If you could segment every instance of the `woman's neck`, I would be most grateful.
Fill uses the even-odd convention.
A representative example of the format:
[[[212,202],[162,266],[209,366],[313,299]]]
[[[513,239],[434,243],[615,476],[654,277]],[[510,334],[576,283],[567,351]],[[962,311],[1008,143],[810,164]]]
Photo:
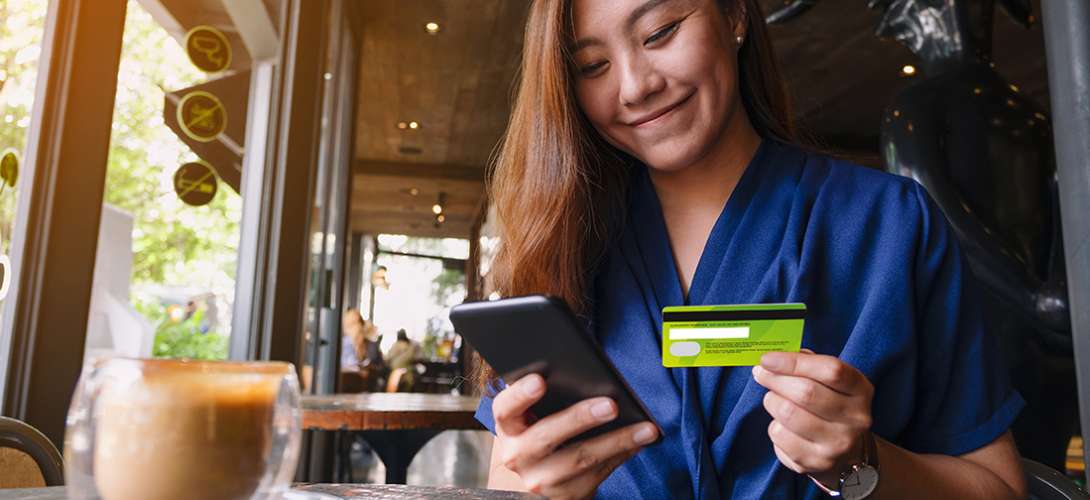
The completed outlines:
[[[687,297],[706,243],[715,224],[734,189],[760,144],[760,137],[755,133],[744,112],[737,112],[730,120],[720,139],[702,159],[682,169],[666,172],[650,168],[650,177],[659,198],[683,297]]]

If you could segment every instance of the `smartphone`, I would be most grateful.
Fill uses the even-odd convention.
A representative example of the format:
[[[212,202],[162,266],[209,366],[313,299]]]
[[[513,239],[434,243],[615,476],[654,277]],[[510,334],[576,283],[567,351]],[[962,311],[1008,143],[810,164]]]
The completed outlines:
[[[608,396],[616,402],[619,414],[614,420],[578,436],[571,441],[589,438],[636,423],[648,421],[661,429],[643,404],[562,299],[537,295],[483,302],[466,303],[454,307],[449,315],[454,327],[501,377],[509,385],[529,373],[539,373],[546,381],[546,394],[530,409],[533,417],[542,418],[589,398]]]

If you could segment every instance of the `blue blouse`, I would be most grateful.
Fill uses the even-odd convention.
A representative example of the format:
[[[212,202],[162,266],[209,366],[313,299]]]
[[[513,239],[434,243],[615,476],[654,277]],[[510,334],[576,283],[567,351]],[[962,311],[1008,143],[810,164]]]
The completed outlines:
[[[993,340],[985,330],[968,266],[942,213],[917,182],[800,150],[771,140],[764,140],[714,225],[694,275],[687,302],[682,293],[657,196],[644,168],[634,173],[626,225],[597,272],[593,331],[606,353],[663,428],[664,439],[619,467],[598,489],[599,498],[823,498],[823,494],[807,479],[779,463],[767,433],[771,418],[761,404],[766,390],[754,381],[749,367],[663,368],[661,362],[661,308],[672,305],[804,302],[808,308],[802,345],[818,353],[834,355],[863,372],[874,386],[873,432],[913,452],[960,455],[987,445],[1005,432],[1025,403],[1009,384]],[[476,417],[494,433],[490,396],[482,400]]]

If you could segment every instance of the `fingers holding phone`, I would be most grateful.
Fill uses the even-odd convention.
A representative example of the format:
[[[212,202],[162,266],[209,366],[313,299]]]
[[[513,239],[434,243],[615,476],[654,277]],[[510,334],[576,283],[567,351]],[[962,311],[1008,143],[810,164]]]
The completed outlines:
[[[532,423],[528,414],[530,407],[544,396],[546,389],[544,381],[539,375],[531,374],[522,378],[497,395],[493,404],[497,438],[494,454],[503,466],[519,475],[527,490],[554,498],[580,498],[592,495],[598,486],[614,469],[658,437],[657,427],[649,422],[634,424],[588,439],[569,444],[569,440],[589,430],[614,420],[618,414],[616,403],[607,398],[594,398],[582,401]]]

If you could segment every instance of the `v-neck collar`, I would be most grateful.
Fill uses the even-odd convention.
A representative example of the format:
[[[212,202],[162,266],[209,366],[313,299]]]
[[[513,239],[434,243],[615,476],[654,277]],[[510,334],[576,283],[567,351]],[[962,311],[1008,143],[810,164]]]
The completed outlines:
[[[678,305],[699,305],[703,303],[719,268],[728,245],[718,243],[729,241],[752,200],[763,169],[761,165],[771,145],[769,139],[763,139],[744,171],[720,213],[704,244],[690,287],[687,298],[683,292],[660,201],[645,166],[637,174],[639,178],[634,193],[635,197],[631,221],[635,227],[641,252],[649,262],[644,263],[650,272],[655,294],[661,306]],[[661,263],[668,265],[647,265]]]

